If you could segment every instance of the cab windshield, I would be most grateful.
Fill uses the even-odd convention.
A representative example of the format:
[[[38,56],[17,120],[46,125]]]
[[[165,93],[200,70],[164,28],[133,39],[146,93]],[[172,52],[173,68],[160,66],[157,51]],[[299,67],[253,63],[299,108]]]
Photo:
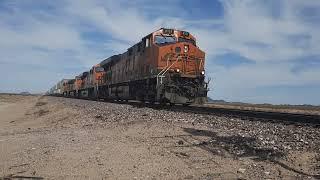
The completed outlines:
[[[96,67],[95,70],[95,72],[103,72],[104,70],[104,68],[100,67]]]
[[[176,42],[176,38],[173,36],[166,36],[156,35],[155,38],[154,42],[159,45],[162,45],[170,43],[174,43]]]
[[[195,46],[196,46],[196,42],[192,39],[188,39],[180,37],[178,39],[179,42],[184,42],[191,43]]]

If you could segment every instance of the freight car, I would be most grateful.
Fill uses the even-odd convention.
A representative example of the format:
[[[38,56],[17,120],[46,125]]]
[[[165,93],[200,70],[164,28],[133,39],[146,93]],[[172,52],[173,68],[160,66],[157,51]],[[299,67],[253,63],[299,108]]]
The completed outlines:
[[[197,46],[195,37],[188,32],[178,30],[162,28],[146,36],[139,42],[122,54],[114,55],[102,61],[98,64],[94,66],[87,72],[81,74],[73,79],[64,82],[61,94],[65,96],[84,98],[123,100],[136,100],[143,101],[174,104],[177,103],[186,105],[193,104],[203,104],[207,99],[208,84],[205,80],[205,72],[204,68],[205,62],[205,53]]]

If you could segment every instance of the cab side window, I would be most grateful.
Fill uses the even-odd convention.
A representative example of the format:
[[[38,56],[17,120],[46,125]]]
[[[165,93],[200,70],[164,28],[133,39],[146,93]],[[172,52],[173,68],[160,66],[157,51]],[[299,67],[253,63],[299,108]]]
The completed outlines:
[[[141,48],[141,43],[138,43],[137,48],[137,52],[140,52]]]
[[[131,48],[129,49],[128,50],[128,56],[131,56],[133,53],[133,49]]]
[[[142,42],[143,44],[143,48],[147,48],[151,46],[151,34],[147,36],[148,37],[143,38]]]

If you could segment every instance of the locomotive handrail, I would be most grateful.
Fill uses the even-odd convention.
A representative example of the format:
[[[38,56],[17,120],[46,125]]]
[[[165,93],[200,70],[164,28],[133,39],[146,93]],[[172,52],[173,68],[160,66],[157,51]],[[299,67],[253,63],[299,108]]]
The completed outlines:
[[[157,76],[157,87],[159,84],[159,79],[158,81],[159,77],[161,77],[160,81],[162,85],[162,78],[165,77],[164,74],[179,60],[180,56],[178,56],[175,62],[174,62],[168,67],[169,58],[168,56],[167,63],[167,64],[165,68],[161,70],[159,74]]]
[[[164,69],[161,70],[157,76],[158,76],[168,67],[169,57],[167,59],[167,64]]]
[[[176,63],[179,59],[180,56],[178,56],[177,60],[170,65],[162,74],[163,75]]]
[[[168,65],[169,60],[169,56],[167,59],[167,64],[164,69],[163,69],[158,73],[157,78],[157,87],[159,83],[159,78],[161,73],[167,68],[169,64]],[[161,79],[161,85],[162,83],[162,77]]]
[[[201,58],[201,60],[199,64],[199,72],[201,70],[202,62],[203,62],[203,58]]]

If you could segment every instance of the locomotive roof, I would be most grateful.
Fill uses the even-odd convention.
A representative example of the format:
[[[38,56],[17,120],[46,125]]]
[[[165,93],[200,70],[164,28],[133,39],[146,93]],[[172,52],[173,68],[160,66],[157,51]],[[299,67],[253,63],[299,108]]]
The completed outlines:
[[[67,83],[69,84],[73,84],[75,81],[75,79],[69,79]]]
[[[67,82],[71,79],[62,79],[62,80],[57,83],[62,83]]]
[[[87,76],[88,75],[88,71],[86,71],[82,73],[75,77],[79,78],[83,78]]]
[[[90,73],[87,71],[86,71],[82,73],[82,76],[86,76]]]
[[[175,34],[180,36],[180,33],[184,33],[188,34],[187,37],[196,41],[196,39],[192,34],[187,31],[177,29],[171,28],[163,28],[163,27],[151,33],[152,34],[160,34],[158,33],[163,34],[161,33],[166,34]],[[165,31],[167,32],[164,32]]]
[[[120,55],[122,54],[117,54],[119,55],[114,55],[100,62],[99,65],[102,67],[107,65],[112,62],[114,62],[120,60]]]

